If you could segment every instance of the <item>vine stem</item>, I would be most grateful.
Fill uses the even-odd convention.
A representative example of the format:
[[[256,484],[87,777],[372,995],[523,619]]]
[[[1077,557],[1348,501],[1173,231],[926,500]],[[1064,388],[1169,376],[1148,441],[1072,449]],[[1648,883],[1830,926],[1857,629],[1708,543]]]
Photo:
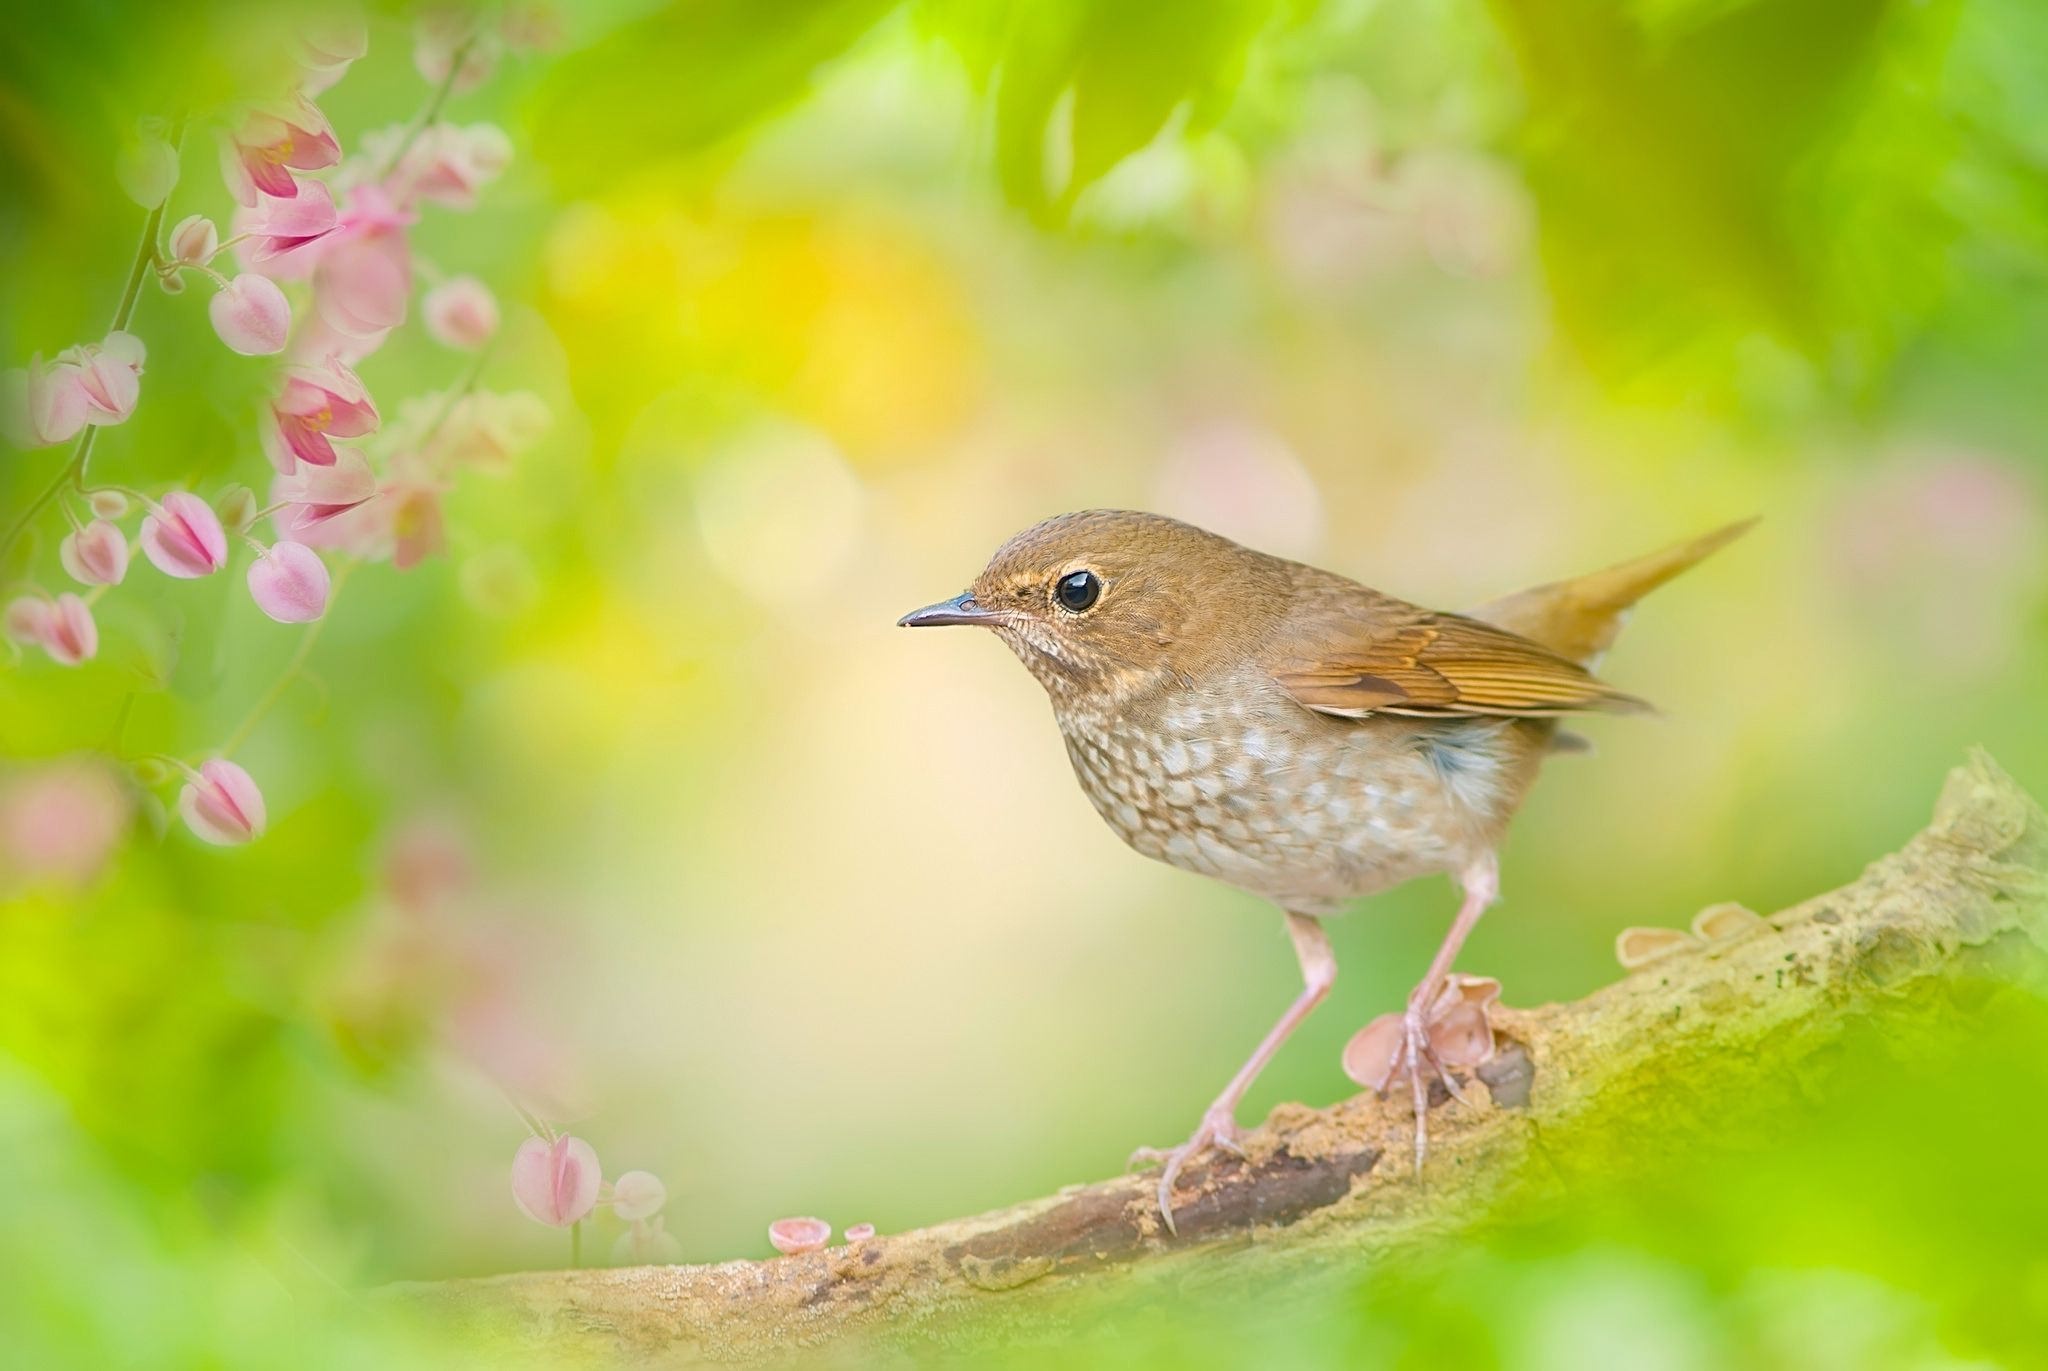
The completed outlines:
[[[81,486],[99,426],[88,423],[79,436],[70,457],[53,482],[26,507],[0,539],[0,559],[4,559],[34,519],[69,483]],[[147,214],[137,250],[111,324],[109,332],[126,330],[132,321],[144,281],[156,259],[156,245],[169,201],[169,196]],[[181,146],[185,120],[182,115],[173,122],[168,140],[175,149]]]
[[[228,758],[245,743],[255,728],[297,679],[333,612],[353,563],[344,561],[334,575],[325,613],[307,629],[284,669],[219,749],[219,757]]]
[[[448,71],[433,93],[428,102],[408,127],[398,144],[378,168],[374,179],[382,183],[393,173],[422,133],[433,124],[451,94],[468,56],[478,40],[478,33],[473,31],[452,53]]]

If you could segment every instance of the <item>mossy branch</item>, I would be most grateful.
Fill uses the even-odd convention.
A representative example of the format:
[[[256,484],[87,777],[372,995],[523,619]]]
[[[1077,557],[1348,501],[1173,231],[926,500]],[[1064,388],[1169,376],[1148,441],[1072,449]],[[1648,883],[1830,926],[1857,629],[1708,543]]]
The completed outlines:
[[[1121,1177],[987,1214],[809,1255],[708,1265],[544,1272],[388,1287],[378,1298],[478,1343],[558,1361],[622,1360],[641,1367],[778,1360],[799,1349],[861,1339],[911,1346],[993,1318],[1023,1338],[1044,1337],[1072,1315],[1070,1295],[1137,1281],[1177,1296],[1258,1275],[1358,1271],[1499,1210],[1571,1186],[1571,1169],[1602,1164],[1580,1149],[1566,1161],[1545,1140],[1585,1136],[1595,1121],[1624,1149],[1772,1127],[1755,1105],[1760,1072],[1824,1072],[1831,1048],[1870,1024],[1903,1042],[1925,1021],[1969,1012],[1942,988],[2040,978],[2048,964],[2048,817],[2008,776],[1980,752],[1950,773],[1929,827],[1852,883],[1713,940],[1693,943],[1574,1003],[1502,1012],[1503,1049],[1462,1105],[1439,1100],[1428,1170],[1419,1182],[1406,1162],[1407,1104],[1363,1095],[1323,1110],[1283,1105],[1248,1139],[1249,1155],[1190,1168],[1177,1209],[1179,1238],[1160,1228],[1148,1176]]]

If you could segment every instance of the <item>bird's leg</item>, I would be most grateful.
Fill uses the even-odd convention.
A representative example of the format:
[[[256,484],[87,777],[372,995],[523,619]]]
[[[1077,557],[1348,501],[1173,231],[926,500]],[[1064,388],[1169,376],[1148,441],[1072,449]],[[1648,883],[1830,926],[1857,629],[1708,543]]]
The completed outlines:
[[[1413,1103],[1415,1124],[1414,1152],[1416,1172],[1420,1174],[1427,1148],[1427,1116],[1430,1078],[1440,1079],[1454,1096],[1460,1092],[1431,1047],[1429,1015],[1463,944],[1485,911],[1498,898],[1498,866],[1496,856],[1489,852],[1466,867],[1457,877],[1464,893],[1461,905],[1426,974],[1408,998],[1402,1018],[1403,1040],[1397,1062],[1408,1074]]]
[[[1157,1191],[1161,1215],[1169,1231],[1177,1234],[1171,1205],[1173,1185],[1187,1162],[1210,1147],[1242,1156],[1235,1119],[1236,1108],[1256,1078],[1290,1035],[1329,992],[1336,975],[1335,958],[1319,919],[1289,912],[1287,924],[1302,971],[1304,988],[1205,1112],[1200,1125],[1188,1141],[1172,1149],[1141,1148],[1132,1155],[1132,1163],[1155,1160],[1164,1164]]]

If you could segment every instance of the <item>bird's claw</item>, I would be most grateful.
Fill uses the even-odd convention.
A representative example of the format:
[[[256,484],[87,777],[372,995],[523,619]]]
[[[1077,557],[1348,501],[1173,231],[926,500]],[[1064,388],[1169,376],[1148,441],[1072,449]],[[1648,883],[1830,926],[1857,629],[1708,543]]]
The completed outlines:
[[[1358,1082],[1384,1095],[1405,1075],[1414,1105],[1416,1171],[1420,1172],[1427,1150],[1427,1115],[1433,1083],[1441,1082],[1448,1096],[1462,1104],[1472,1104],[1452,1069],[1477,1067],[1492,1057],[1496,1046],[1488,1010],[1499,994],[1498,982],[1485,978],[1451,975],[1437,985],[1418,987],[1401,1013],[1382,1015],[1359,1032],[1345,1049],[1345,1070]]]
[[[1155,1163],[1163,1164],[1157,1190],[1160,1214],[1169,1233],[1179,1236],[1172,1209],[1172,1194],[1175,1182],[1188,1163],[1205,1151],[1214,1149],[1241,1159],[1247,1157],[1234,1118],[1229,1110],[1213,1107],[1204,1114],[1200,1125],[1186,1142],[1168,1149],[1141,1146],[1132,1153],[1129,1164],[1134,1167]]]

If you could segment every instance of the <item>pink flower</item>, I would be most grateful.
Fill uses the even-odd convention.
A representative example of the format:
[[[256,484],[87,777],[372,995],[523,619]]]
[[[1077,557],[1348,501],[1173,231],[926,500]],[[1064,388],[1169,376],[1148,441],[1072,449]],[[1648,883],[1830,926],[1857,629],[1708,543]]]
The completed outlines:
[[[318,95],[338,82],[352,63],[366,55],[368,43],[367,29],[360,13],[352,9],[342,9],[314,19],[302,28],[299,38],[297,60],[306,73],[299,88],[307,95]]]
[[[352,450],[338,450],[332,466],[300,465],[292,474],[279,476],[272,484],[272,502],[288,504],[289,509],[279,514],[279,529],[288,534],[303,532],[359,506],[377,494],[377,480],[363,457]]]
[[[291,324],[291,309],[281,289],[266,276],[252,272],[239,274],[224,288],[218,291],[209,305],[209,315],[217,334],[230,350],[243,355],[269,355],[284,351]]]
[[[330,590],[330,576],[320,557],[302,543],[283,541],[264,550],[249,567],[247,580],[252,597],[260,609],[274,620],[285,623],[301,623],[316,620],[324,614]]]
[[[188,265],[203,265],[213,257],[220,247],[217,229],[210,219],[201,215],[190,215],[178,222],[169,234],[166,245],[173,263]]]
[[[16,643],[26,645],[38,645],[42,642],[52,610],[48,600],[32,595],[18,597],[8,603],[0,620],[0,628],[6,638]]]
[[[117,330],[109,333],[100,343],[75,346],[59,354],[58,362],[72,364],[77,370],[77,380],[87,399],[85,423],[97,425],[119,425],[131,414],[139,397],[139,380],[146,356],[146,346],[133,334]]]
[[[148,560],[166,575],[185,579],[207,576],[220,569],[227,560],[226,536],[218,517],[206,503],[188,492],[176,491],[166,494],[161,502],[152,504],[141,528],[140,542]]]
[[[770,1243],[780,1252],[789,1255],[821,1250],[830,1239],[832,1231],[830,1224],[816,1217],[793,1217],[775,1220],[768,1228]]]
[[[20,447],[37,447],[65,441],[76,435],[86,423],[91,402],[84,387],[80,367],[64,361],[46,364],[38,353],[26,369],[13,369],[0,378],[0,422],[9,441]]]
[[[359,379],[341,362],[331,359],[320,365],[295,365],[286,367],[284,387],[271,405],[269,420],[261,434],[266,452],[279,472],[289,474],[300,461],[319,466],[333,466],[337,457],[329,437],[359,437],[375,431],[379,422],[378,411]]]
[[[65,537],[59,547],[60,560],[67,573],[80,583],[90,585],[117,585],[123,580],[130,558],[129,544],[121,530],[109,522],[97,518]]]
[[[0,874],[0,890],[13,878],[28,881],[47,880],[71,886],[85,885],[103,869],[131,815],[129,800],[115,776],[101,763],[82,758],[57,761],[17,774],[0,783]]]
[[[223,759],[205,761],[196,771],[188,771],[188,782],[178,797],[181,816],[195,835],[209,843],[226,846],[243,844],[261,836],[266,826],[265,804],[260,790],[243,767]]]
[[[76,594],[64,593],[57,597],[41,627],[40,642],[52,659],[65,666],[76,666],[96,655],[98,644],[97,626],[88,607]]]
[[[532,1220],[557,1227],[569,1227],[588,1215],[596,1204],[602,1177],[597,1158],[590,1144],[566,1133],[550,1142],[531,1136],[517,1149],[512,1167],[512,1189],[516,1203]]]
[[[246,266],[266,264],[321,242],[339,230],[342,224],[330,191],[323,183],[309,181],[299,188],[299,193],[288,198],[263,194],[251,209],[238,213],[234,222],[239,233],[249,236],[239,256]],[[290,279],[296,272],[288,268],[265,273]],[[310,263],[311,257],[300,257],[293,260]]]
[[[457,276],[428,291],[423,303],[423,314],[428,333],[446,346],[472,350],[480,348],[493,336],[499,324],[499,311],[491,292],[473,276]]]
[[[665,1221],[658,1216],[650,1220],[633,1221],[614,1243],[611,1255],[616,1264],[649,1264],[678,1262],[682,1254],[681,1245],[665,1229]]]
[[[391,533],[393,565],[400,570],[407,570],[424,560],[445,550],[445,527],[442,503],[443,490],[438,484],[410,481],[387,482],[384,492]]]
[[[876,1236],[875,1224],[863,1222],[849,1226],[845,1231],[844,1236],[849,1243],[858,1243],[868,1241]]]
[[[552,420],[546,403],[530,391],[500,393],[478,390],[449,402],[444,394],[406,401],[400,412],[400,426],[406,432],[416,431],[433,459],[470,465],[489,471],[499,471],[540,441]]]
[[[652,1173],[642,1170],[632,1170],[619,1176],[613,1186],[613,1209],[622,1220],[639,1221],[651,1218],[664,1207],[667,1196],[664,1184]]]
[[[395,204],[408,205],[423,200],[463,211],[474,207],[480,189],[498,176],[511,161],[512,147],[509,137],[497,126],[487,123],[460,126],[443,122],[429,126],[415,137],[384,184]],[[382,160],[396,150],[407,131],[401,126],[394,126],[364,138],[364,156]]]
[[[261,106],[251,111],[239,129],[221,142],[221,169],[229,191],[240,204],[254,207],[259,193],[287,199],[295,196],[300,188],[288,169],[315,170],[336,164],[341,156],[339,144],[324,114],[302,95]]]
[[[406,236],[398,231],[348,235],[329,246],[320,256],[314,271],[314,302],[322,320],[333,330],[352,338],[379,342],[389,330],[405,322],[413,284],[410,251]]]

